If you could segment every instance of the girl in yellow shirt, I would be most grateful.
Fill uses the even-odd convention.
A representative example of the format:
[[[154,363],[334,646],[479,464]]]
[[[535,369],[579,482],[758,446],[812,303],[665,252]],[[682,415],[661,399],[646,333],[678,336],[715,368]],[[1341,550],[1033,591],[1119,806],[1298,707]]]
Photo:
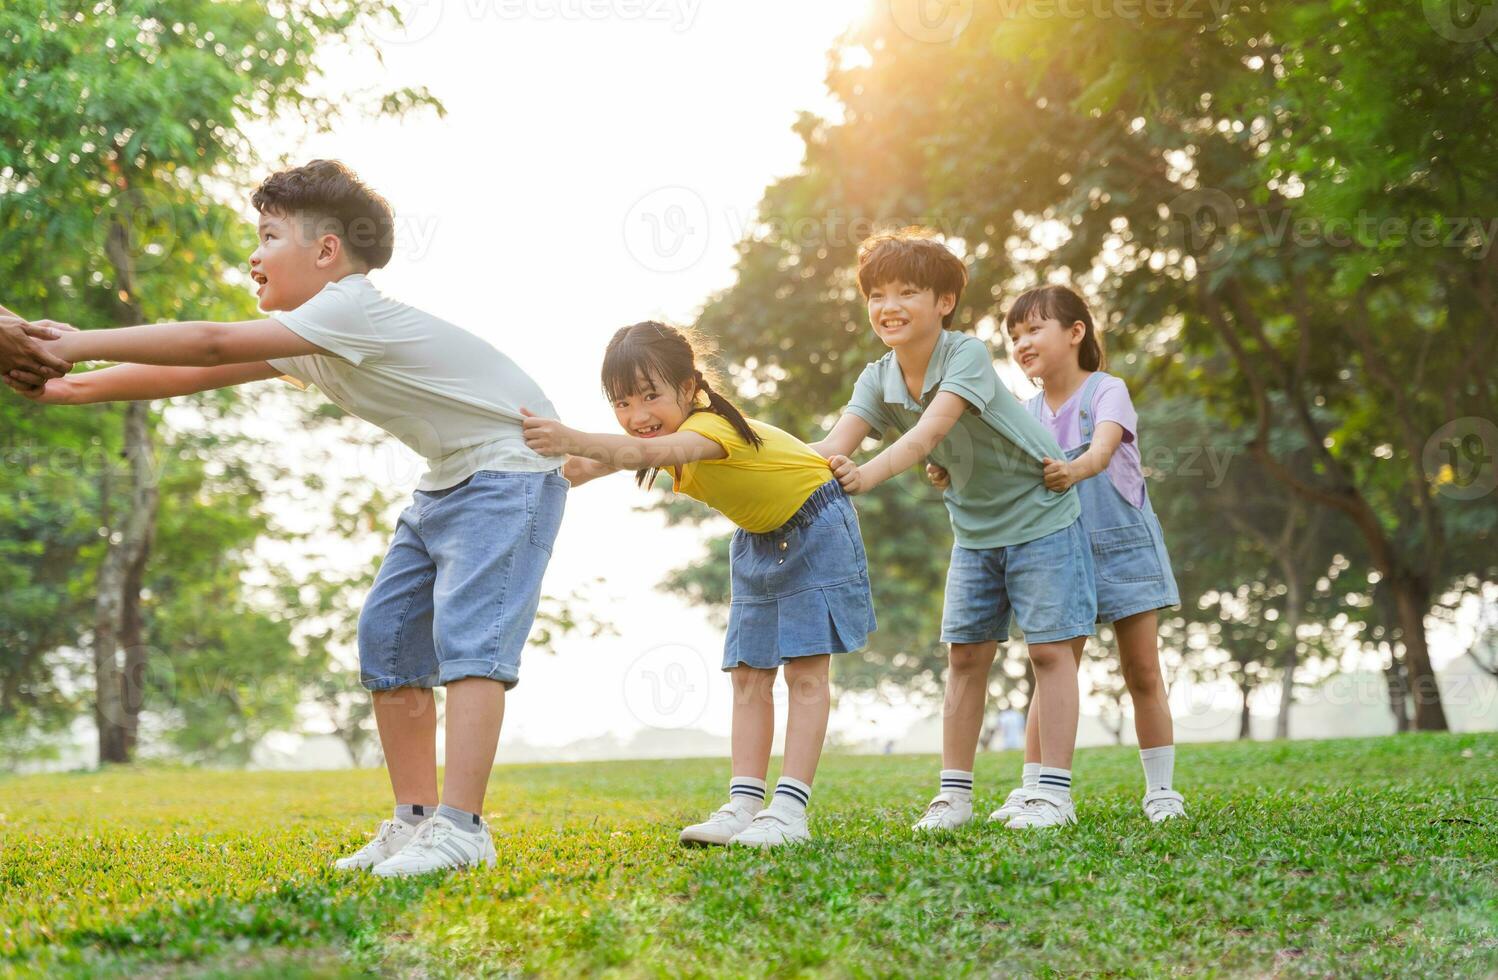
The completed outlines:
[[[635,470],[638,484],[649,486],[661,469],[669,473],[675,490],[708,504],[738,525],[731,547],[731,602],[723,665],[733,681],[732,764],[728,802],[703,822],[686,827],[679,836],[683,844],[735,844],[768,847],[810,839],[805,812],[825,736],[830,706],[829,655],[861,649],[875,625],[865,553],[854,509],[823,458],[801,441],[771,425],[748,419],[715,389],[699,368],[693,343],[679,330],[650,320],[617,331],[606,349],[601,380],[625,435],[584,433],[527,413],[523,429],[529,448],[546,455],[569,455],[563,473],[574,486],[618,470]],[[783,772],[769,806],[763,808],[774,723],[773,684],[782,666],[790,693]]]

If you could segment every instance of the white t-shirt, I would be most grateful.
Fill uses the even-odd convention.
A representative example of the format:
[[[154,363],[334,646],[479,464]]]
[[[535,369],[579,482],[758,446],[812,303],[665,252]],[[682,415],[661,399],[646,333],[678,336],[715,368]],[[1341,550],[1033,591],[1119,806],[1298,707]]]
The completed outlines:
[[[558,469],[561,459],[541,456],[525,446],[522,433],[520,406],[542,416],[555,417],[555,410],[535,381],[511,360],[487,342],[450,323],[381,295],[365,275],[355,274],[329,284],[297,309],[272,313],[270,317],[330,354],[271,359],[268,363],[293,379],[315,386],[338,407],[387,431],[423,457],[429,466],[417,489],[432,491],[454,486],[480,470],[539,472]]]

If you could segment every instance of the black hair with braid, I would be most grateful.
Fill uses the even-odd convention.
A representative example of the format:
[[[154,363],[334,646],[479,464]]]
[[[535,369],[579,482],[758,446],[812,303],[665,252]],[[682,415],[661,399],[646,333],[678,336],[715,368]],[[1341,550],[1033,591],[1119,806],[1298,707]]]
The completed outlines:
[[[706,354],[706,344],[690,336],[684,331],[656,321],[644,321],[618,330],[607,344],[601,374],[603,391],[612,403],[642,391],[655,379],[679,395],[689,384],[708,398],[708,408],[693,408],[688,414],[704,410],[711,411],[727,420],[741,437],[756,449],[765,442],[735,405],[715,390],[708,376],[698,365],[698,359]],[[643,486],[653,483],[657,469],[636,471],[637,483]]]

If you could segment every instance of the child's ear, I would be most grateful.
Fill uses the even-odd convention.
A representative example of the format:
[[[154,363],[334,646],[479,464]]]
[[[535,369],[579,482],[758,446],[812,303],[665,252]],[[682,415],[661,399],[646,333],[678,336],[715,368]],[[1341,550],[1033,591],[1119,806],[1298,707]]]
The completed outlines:
[[[957,300],[955,293],[946,293],[938,296],[936,305],[940,315],[944,317],[952,313],[955,308]]]
[[[1080,344],[1086,336],[1086,324],[1082,321],[1078,320],[1073,322],[1070,328],[1071,339],[1073,343]]]

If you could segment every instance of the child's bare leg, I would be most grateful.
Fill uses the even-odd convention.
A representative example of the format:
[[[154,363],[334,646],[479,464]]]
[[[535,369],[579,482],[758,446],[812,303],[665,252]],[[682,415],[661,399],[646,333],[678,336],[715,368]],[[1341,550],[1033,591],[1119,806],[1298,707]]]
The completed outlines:
[[[1173,724],[1158,656],[1157,613],[1148,611],[1116,621],[1113,626],[1119,645],[1123,676],[1133,704],[1137,740],[1141,749],[1173,744]]]
[[[943,727],[943,766],[944,770],[972,771],[984,714],[989,672],[996,654],[997,641],[970,644],[954,643],[950,645],[948,674],[945,689]]]
[[[1032,644],[1029,653],[1036,675],[1037,688],[1035,706],[1040,712],[1038,723],[1042,766],[1071,770],[1078,722],[1079,700],[1077,677],[1077,661],[1070,641]]]
[[[1031,692],[1031,699],[1026,711],[1025,750],[1024,760],[1027,765],[1039,765],[1041,760],[1039,717],[1039,700],[1036,692]],[[1070,641],[1075,659],[1079,668],[1085,647],[1086,637],[1079,637]]]
[[[777,670],[738,666],[730,672],[734,690],[731,749],[733,776],[747,776],[763,781],[767,774],[774,730],[773,687]]]
[[[436,807],[438,800],[436,766],[436,708],[432,690],[418,688],[399,688],[372,693],[374,713],[396,804],[429,806]]]
[[[504,713],[505,689],[501,682],[481,677],[468,677],[447,684],[445,731],[446,737],[446,761],[443,783],[443,801],[446,805],[468,813],[481,814],[488,780],[492,770]]]
[[[829,654],[794,658],[787,661],[783,669],[789,693],[789,704],[784,756],[783,774],[811,786],[823,750],[830,709]]]

